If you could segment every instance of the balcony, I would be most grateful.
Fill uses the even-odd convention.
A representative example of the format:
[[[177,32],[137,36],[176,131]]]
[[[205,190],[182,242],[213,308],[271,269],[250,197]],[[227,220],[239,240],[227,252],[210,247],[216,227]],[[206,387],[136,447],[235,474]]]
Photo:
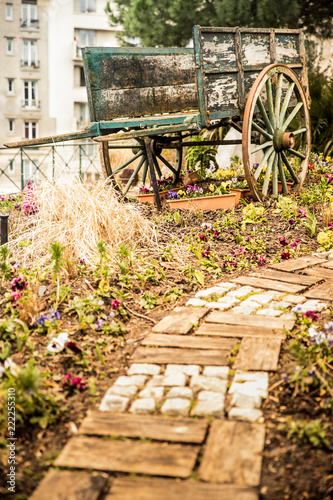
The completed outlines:
[[[21,29],[32,30],[38,30],[39,28],[39,19],[20,19],[20,25]]]
[[[22,109],[25,110],[40,110],[40,101],[38,100],[34,100],[34,99],[29,101],[27,100],[22,100],[21,105]]]
[[[40,67],[40,61],[33,61],[21,60],[21,68],[35,69],[39,69]]]

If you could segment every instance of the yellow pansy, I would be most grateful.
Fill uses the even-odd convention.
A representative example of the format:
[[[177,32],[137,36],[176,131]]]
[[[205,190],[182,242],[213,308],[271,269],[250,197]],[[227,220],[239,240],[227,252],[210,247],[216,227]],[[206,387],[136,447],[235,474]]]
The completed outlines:
[[[317,240],[319,244],[324,245],[324,246],[330,243],[330,237],[328,233],[324,232],[319,232],[317,236]]]
[[[214,192],[215,188],[213,184],[210,184],[209,188],[208,189],[212,192]]]
[[[324,159],[328,162],[331,161],[331,156],[328,156]]]
[[[178,191],[179,196],[185,196],[186,194],[183,190],[179,190],[181,191]]]

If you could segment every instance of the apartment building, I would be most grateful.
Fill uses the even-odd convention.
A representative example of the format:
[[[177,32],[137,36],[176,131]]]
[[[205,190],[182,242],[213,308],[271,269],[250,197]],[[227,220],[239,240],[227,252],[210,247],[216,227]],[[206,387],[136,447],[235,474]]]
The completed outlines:
[[[89,121],[87,100],[81,54],[81,46],[117,46],[116,32],[120,28],[110,28],[105,11],[106,0],[9,0],[0,2],[0,31],[2,35],[0,53],[0,146],[6,143],[75,131],[84,127]],[[13,150],[0,150],[0,169],[5,170],[5,174],[0,174],[0,192],[14,192],[19,185],[20,189],[32,177],[36,180],[54,173],[55,154],[43,160],[48,150],[44,148],[30,150],[22,155]],[[82,146],[83,158],[75,159],[74,147],[64,146],[60,156],[66,165],[71,158],[80,163],[80,169],[85,170],[81,162],[95,156],[96,146],[91,142],[89,146]],[[14,190],[8,178],[15,179],[16,187]]]

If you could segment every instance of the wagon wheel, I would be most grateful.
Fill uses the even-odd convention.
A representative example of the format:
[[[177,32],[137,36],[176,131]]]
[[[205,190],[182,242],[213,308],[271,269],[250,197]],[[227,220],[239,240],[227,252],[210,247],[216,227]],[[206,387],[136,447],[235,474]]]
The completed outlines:
[[[283,194],[288,194],[285,171],[288,173],[293,182],[293,189],[298,191],[304,182],[307,173],[311,146],[310,119],[309,114],[308,101],[298,77],[291,69],[284,65],[273,64],[261,71],[254,83],[248,97],[244,114],[242,147],[244,168],[246,179],[254,199],[260,201],[270,194],[277,196],[279,189],[278,182],[280,180]],[[256,164],[254,156],[258,151],[262,152],[262,158]]]
[[[102,168],[108,178],[118,192],[125,196],[134,184],[137,175],[143,184],[153,182],[152,174],[149,168],[145,141],[141,138],[131,145],[114,145],[114,143],[104,142],[100,143],[100,157]],[[161,169],[158,160],[169,169],[173,177],[173,182],[176,183],[179,178],[182,161],[182,146],[176,148],[176,156],[172,165],[163,155],[163,143],[169,144],[172,140],[176,140],[181,143],[182,138],[180,134],[179,136],[170,138],[165,136],[155,137],[150,143],[155,175],[158,180],[162,177]],[[114,170],[112,170],[109,154],[109,149],[132,149],[133,156]],[[120,173],[126,168],[131,166],[137,160],[139,160],[130,178],[125,186],[120,186],[115,176]]]

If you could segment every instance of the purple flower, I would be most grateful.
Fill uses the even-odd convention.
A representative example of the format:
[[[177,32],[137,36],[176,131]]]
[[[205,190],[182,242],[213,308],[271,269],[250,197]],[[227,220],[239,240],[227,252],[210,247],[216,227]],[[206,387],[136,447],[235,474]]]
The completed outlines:
[[[97,331],[101,330],[102,326],[104,323],[105,322],[101,319],[98,319],[97,322],[97,327],[96,329]]]
[[[21,291],[27,288],[27,283],[24,277],[17,277],[19,278],[14,278],[11,282],[11,290],[15,292],[17,291]]]
[[[78,354],[82,352],[82,350],[75,342],[69,341],[66,343],[66,347],[73,352],[73,353]]]
[[[200,236],[199,234],[199,239],[202,241],[207,242],[208,240],[206,235],[201,234]]]
[[[292,244],[290,246],[291,248],[295,248],[297,247],[299,242],[300,242],[300,240],[296,238]]]
[[[302,218],[306,216],[306,209],[304,208],[300,208],[302,209],[298,209],[297,212],[297,218]]]
[[[280,237],[279,239],[280,243],[282,246],[286,246],[290,244],[289,243],[285,238],[286,237]]]
[[[283,375],[282,378],[284,381],[284,382],[288,382],[290,378],[289,377],[288,375]]]
[[[308,375],[312,377],[315,377],[316,373],[315,370],[311,369],[308,371]]]
[[[257,262],[258,266],[264,266],[262,265],[266,264],[266,260],[262,255]]]
[[[246,242],[250,241],[251,237],[250,239],[250,236],[246,236],[245,239]]]
[[[318,321],[319,317],[318,316],[315,312],[316,311],[306,311],[305,313],[305,317],[308,319],[312,319],[314,321]]]
[[[290,225],[294,225],[295,224],[295,220],[291,218],[288,220],[288,222]]]
[[[119,308],[121,303],[118,299],[114,299],[113,301],[112,299],[111,306],[112,309],[117,311]]]
[[[188,185],[187,188],[187,192],[190,193],[194,190],[193,186],[192,185]]]
[[[284,260],[286,260],[290,259],[290,253],[288,252],[282,252],[281,254],[281,258]]]

